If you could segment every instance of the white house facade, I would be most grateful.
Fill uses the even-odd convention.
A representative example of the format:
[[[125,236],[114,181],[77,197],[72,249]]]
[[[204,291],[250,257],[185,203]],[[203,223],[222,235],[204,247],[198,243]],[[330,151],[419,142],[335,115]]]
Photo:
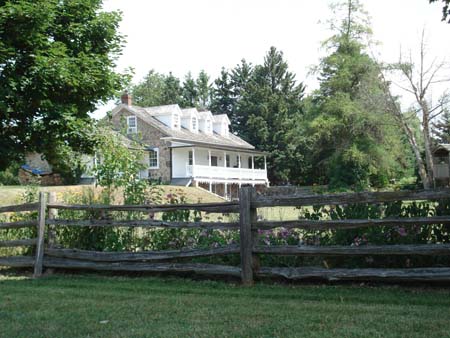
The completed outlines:
[[[195,108],[182,109],[177,105],[171,105],[152,107],[140,107],[132,105],[131,97],[126,93],[122,97],[122,103],[113,109],[111,119],[114,129],[126,130],[129,137],[139,139],[145,149],[145,161],[147,168],[140,173],[141,178],[157,180],[174,184],[187,186],[191,185],[201,187],[229,199],[237,197],[239,187],[243,185],[262,186],[268,186],[266,154],[259,151],[236,135],[230,132],[230,122],[226,114],[215,115],[208,111],[199,111]]]

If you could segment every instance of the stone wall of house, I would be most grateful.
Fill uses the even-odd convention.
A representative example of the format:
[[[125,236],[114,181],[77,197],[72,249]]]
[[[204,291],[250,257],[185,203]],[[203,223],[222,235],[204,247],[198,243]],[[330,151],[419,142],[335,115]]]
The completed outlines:
[[[36,175],[28,171],[21,168],[22,169],[19,169],[18,177],[19,181],[22,185],[33,184],[38,184],[42,186],[56,186],[64,184],[60,175],[56,173],[41,175]]]
[[[163,182],[170,182],[171,178],[171,157],[169,145],[167,141],[161,140],[161,138],[167,136],[156,128],[148,124],[138,117],[137,118],[137,128],[138,136],[147,146],[157,148],[159,149],[159,169],[149,169],[149,179],[161,180]],[[121,131],[126,125],[126,116],[135,116],[124,108],[112,117],[112,123],[114,128]]]

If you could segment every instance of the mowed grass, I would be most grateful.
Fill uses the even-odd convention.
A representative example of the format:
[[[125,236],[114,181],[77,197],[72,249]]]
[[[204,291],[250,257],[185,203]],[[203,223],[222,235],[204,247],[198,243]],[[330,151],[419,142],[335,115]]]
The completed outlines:
[[[165,185],[160,185],[164,197],[165,195],[175,193],[184,195],[188,203],[194,203],[223,202],[224,200],[201,189],[193,187],[188,187]],[[56,192],[58,201],[63,201],[66,194],[81,194],[84,189],[94,189],[98,192],[101,188],[90,185],[73,185],[71,186],[54,186],[38,187],[39,191],[50,192]],[[18,203],[26,190],[26,186],[0,186],[0,206],[14,204]],[[122,198],[120,192],[118,192],[115,198],[115,204],[119,204],[122,203]]]
[[[258,284],[250,288],[223,282],[164,279],[153,277],[119,277],[88,275],[55,275],[35,280],[15,277],[0,277],[0,337],[265,337],[450,337],[450,291],[446,289],[387,287],[333,286],[328,285],[312,286],[295,286]]]
[[[185,196],[187,203],[220,203],[225,200],[206,191],[195,187],[185,187],[166,185],[160,185],[164,196],[175,193]],[[257,211],[260,217],[267,220],[293,220],[298,219],[300,211],[294,207],[272,207],[270,208],[261,208]],[[0,206],[16,204],[21,202],[21,198],[26,190],[26,186],[0,186]],[[84,189],[94,189],[97,191],[102,188],[95,188],[91,185],[74,185],[72,186],[57,186],[39,187],[39,191],[51,192],[49,191],[56,192],[58,201],[64,201],[65,196],[69,194],[81,194]],[[119,192],[115,199],[115,204],[122,204],[122,199]],[[215,220],[214,216],[210,219],[207,220]],[[227,218],[222,220],[225,221],[229,219]],[[235,216],[232,220],[236,218]]]

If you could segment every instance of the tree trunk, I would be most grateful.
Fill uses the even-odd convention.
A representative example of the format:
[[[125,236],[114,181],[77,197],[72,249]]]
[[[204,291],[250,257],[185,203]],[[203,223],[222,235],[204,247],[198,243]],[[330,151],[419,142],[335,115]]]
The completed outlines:
[[[409,142],[414,153],[416,161],[418,168],[419,175],[421,179],[424,189],[431,189],[432,185],[432,181],[428,173],[423,160],[415,137],[413,132],[405,120],[403,114],[396,114],[396,115],[406,134]],[[425,142],[425,149],[426,147],[426,140]]]
[[[421,100],[420,104],[422,111],[422,119],[423,117],[422,123],[424,139],[425,153],[426,162],[427,168],[428,179],[432,184],[434,181],[434,167],[432,155],[432,145],[430,133],[429,120],[430,116],[428,105],[425,101]]]

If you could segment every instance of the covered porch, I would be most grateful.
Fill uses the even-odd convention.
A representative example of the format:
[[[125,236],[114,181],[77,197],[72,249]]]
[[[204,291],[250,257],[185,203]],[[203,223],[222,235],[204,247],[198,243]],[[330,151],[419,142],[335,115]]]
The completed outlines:
[[[220,183],[220,190],[224,190],[224,196],[228,196],[228,186],[234,184],[240,187],[242,185],[268,185],[266,154],[258,151],[242,149],[231,149],[216,147],[208,147],[200,145],[176,145],[171,147],[172,157],[172,178],[191,178],[193,184],[203,186],[207,185],[209,191],[214,192],[216,186]]]

